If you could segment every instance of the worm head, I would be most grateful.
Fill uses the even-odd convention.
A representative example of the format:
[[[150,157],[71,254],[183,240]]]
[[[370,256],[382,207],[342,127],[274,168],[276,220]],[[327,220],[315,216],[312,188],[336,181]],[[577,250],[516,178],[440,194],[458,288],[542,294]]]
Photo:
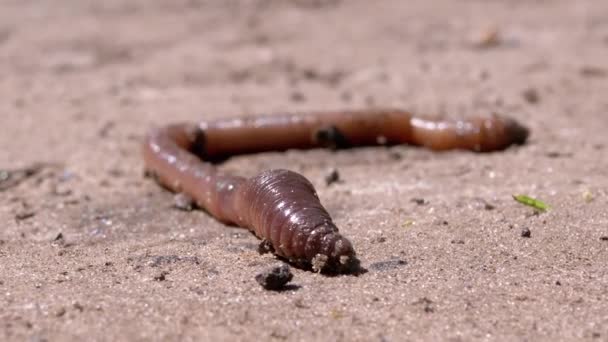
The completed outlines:
[[[312,255],[311,261],[311,265],[314,271],[325,273],[353,273],[359,271],[360,265],[357,257],[351,242],[340,234],[332,223],[318,227],[312,233],[306,246],[306,255]]]

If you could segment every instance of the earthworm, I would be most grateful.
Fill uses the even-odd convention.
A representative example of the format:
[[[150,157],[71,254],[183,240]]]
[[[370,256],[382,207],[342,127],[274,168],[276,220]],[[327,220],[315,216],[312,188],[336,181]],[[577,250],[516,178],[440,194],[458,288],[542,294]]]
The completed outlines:
[[[146,171],[154,176],[160,184],[171,190],[191,197],[197,205],[221,222],[247,228],[271,247],[275,254],[297,265],[307,265],[316,271],[335,273],[353,272],[360,266],[352,243],[340,233],[327,211],[321,204],[313,185],[303,175],[287,170],[268,170],[248,179],[219,171],[213,162],[233,155],[266,151],[323,147],[339,148],[372,145],[414,144],[435,150],[461,149],[483,152],[501,150],[512,144],[524,144],[529,131],[514,120],[496,115],[458,120],[427,119],[399,110],[363,110],[361,111],[327,112],[257,116],[192,123],[179,123],[152,130],[146,137],[143,148]]]

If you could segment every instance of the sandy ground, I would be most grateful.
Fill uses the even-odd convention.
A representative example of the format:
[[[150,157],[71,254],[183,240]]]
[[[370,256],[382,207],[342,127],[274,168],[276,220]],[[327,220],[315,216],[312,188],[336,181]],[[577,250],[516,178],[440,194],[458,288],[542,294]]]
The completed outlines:
[[[405,340],[608,340],[608,181],[605,174],[608,167],[608,1],[509,1],[335,1],[87,0],[39,1],[3,0],[0,4],[0,170],[0,314],[0,340],[328,340],[400,341]],[[335,152],[320,150],[238,156],[220,167],[248,176],[269,168],[288,167],[310,178],[343,233],[353,241],[367,273],[357,276],[330,277],[294,268],[293,286],[284,292],[264,291],[253,278],[277,260],[256,252],[258,240],[245,230],[225,227],[201,211],[185,212],[172,208],[173,196],[143,176],[139,144],[148,128],[170,122],[289,111],[368,108],[394,106],[425,114],[467,115],[496,112],[513,116],[532,128],[529,144],[494,154],[455,152],[437,154],[413,147],[369,148]],[[538,214],[510,198],[515,192],[536,196],[553,206],[549,212]],[[344,182],[326,186],[324,178],[330,168],[337,168]],[[532,236],[521,237],[527,227]]]

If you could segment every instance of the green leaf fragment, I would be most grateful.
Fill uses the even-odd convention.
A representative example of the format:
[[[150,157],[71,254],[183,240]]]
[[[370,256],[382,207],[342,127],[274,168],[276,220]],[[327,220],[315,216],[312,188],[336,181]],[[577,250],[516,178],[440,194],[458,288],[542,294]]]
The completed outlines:
[[[513,199],[518,202],[525,205],[532,207],[540,211],[545,211],[551,208],[548,205],[542,201],[539,200],[526,195],[513,195]]]

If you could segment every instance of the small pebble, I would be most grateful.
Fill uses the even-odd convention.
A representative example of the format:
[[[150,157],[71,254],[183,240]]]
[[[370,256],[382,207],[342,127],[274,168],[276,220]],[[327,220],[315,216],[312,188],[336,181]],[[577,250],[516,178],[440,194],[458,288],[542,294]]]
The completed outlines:
[[[285,264],[280,264],[282,265],[277,265],[263,271],[255,276],[255,280],[264,288],[267,290],[273,290],[275,291],[283,289],[287,283],[293,279],[293,274],[292,274],[289,266]]]
[[[523,228],[521,232],[521,236],[525,238],[529,238],[531,237],[531,233],[530,229],[526,227],[527,228]]]

